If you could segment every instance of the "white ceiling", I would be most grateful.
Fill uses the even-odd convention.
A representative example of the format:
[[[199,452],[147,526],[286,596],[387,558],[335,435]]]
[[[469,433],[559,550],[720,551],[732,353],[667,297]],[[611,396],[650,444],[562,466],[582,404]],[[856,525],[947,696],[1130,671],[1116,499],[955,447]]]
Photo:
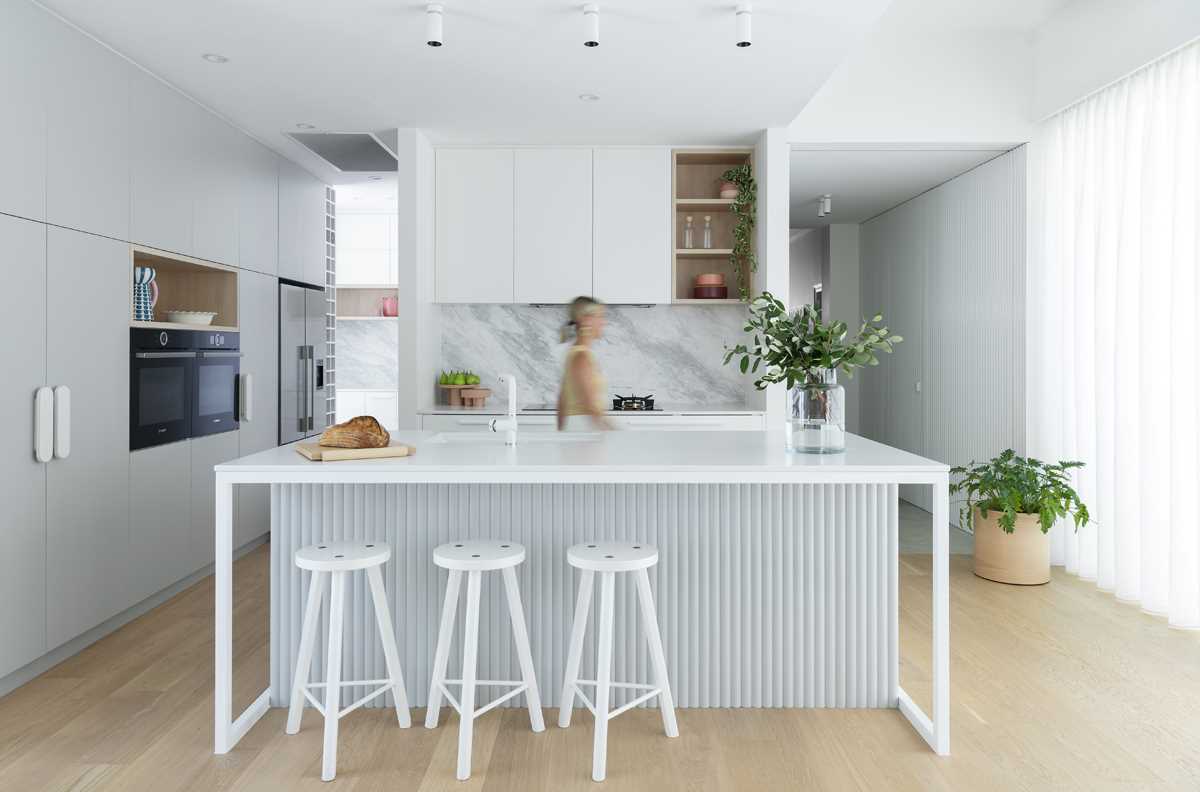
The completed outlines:
[[[836,150],[793,150],[791,154],[790,223],[791,228],[812,228],[837,223],[861,223],[973,168],[1003,153],[1002,149],[853,148]],[[832,196],[833,213],[823,218],[817,216],[817,197],[827,193]]]
[[[570,0],[445,0],[445,46],[434,49],[424,45],[425,2],[412,0],[41,0],[44,5],[234,122],[272,147],[332,180],[333,173],[283,134],[306,122],[320,131],[370,131],[398,127],[426,128],[434,142],[745,144],[762,128],[787,125],[887,6],[889,0],[759,0],[754,3],[753,47],[735,48],[734,0],[613,0],[601,3],[601,47],[583,47],[582,3]],[[218,53],[231,59],[220,66],[201,60],[201,53]],[[579,94],[599,94],[600,102],[584,103]]]

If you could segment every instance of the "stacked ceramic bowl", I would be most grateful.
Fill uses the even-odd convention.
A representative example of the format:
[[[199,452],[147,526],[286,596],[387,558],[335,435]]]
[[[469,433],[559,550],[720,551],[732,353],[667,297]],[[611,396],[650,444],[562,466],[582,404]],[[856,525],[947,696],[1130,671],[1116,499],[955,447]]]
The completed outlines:
[[[719,273],[708,273],[697,275],[694,280],[693,299],[726,299],[728,295],[725,276]]]

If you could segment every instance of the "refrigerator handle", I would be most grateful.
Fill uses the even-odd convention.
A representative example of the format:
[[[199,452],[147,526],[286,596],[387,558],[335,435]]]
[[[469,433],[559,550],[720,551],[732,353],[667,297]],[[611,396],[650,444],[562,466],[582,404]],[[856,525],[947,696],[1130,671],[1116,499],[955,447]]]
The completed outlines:
[[[314,428],[315,404],[315,390],[316,384],[314,347],[310,345],[307,348],[307,364],[306,369],[308,378],[306,389],[308,396],[307,430],[311,432]]]
[[[298,362],[296,370],[297,380],[297,429],[302,435],[306,430],[307,422],[306,417],[307,398],[305,385],[307,376],[307,368],[304,362],[306,349],[303,345],[297,347],[298,357]]]

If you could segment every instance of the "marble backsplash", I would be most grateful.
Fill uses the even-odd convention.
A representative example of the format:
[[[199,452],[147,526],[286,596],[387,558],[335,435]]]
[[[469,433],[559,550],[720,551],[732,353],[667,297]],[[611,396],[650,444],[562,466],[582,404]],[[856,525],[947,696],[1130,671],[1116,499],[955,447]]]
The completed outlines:
[[[396,321],[351,319],[339,319],[337,323],[336,343],[337,355],[335,373],[338,387],[349,389],[395,389],[398,385],[398,327]]]
[[[593,346],[611,391],[654,395],[661,405],[745,406],[751,385],[734,364],[722,366],[725,345],[739,342],[746,317],[745,310],[736,306],[657,305],[653,306],[610,305],[605,335]],[[465,304],[440,306],[442,368],[474,370],[496,392],[488,405],[504,406],[506,394],[496,386],[496,376],[510,370],[518,376],[521,405],[553,404],[557,398],[566,346],[560,342],[560,330],[566,319],[566,306]]]

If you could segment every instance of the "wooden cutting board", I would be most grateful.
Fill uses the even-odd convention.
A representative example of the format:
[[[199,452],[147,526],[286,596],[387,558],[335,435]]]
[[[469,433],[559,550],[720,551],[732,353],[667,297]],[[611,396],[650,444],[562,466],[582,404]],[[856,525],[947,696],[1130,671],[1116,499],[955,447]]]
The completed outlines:
[[[399,458],[413,455],[416,451],[415,447],[394,443],[385,447],[356,449],[331,447],[323,447],[316,443],[300,443],[295,446],[297,452],[309,459],[315,461],[337,461],[359,459],[392,458]]]

